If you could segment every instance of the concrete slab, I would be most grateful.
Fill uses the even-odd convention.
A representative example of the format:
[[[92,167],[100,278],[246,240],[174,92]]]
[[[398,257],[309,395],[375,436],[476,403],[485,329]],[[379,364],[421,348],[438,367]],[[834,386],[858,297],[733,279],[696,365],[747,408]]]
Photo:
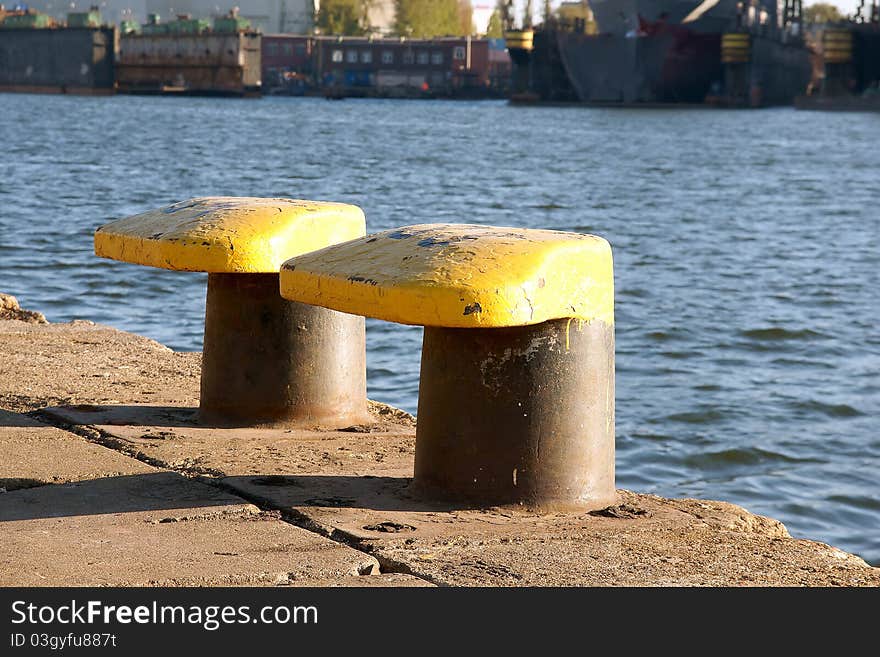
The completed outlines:
[[[286,523],[225,492],[169,472],[154,472],[13,491],[0,495],[0,585],[5,586],[175,586],[259,584],[322,585],[379,572],[375,558]]]
[[[780,522],[751,514],[741,507],[721,502],[697,500],[672,500],[620,490],[620,504],[595,513],[535,513],[520,509],[446,509],[425,504],[408,493],[409,477],[318,476],[230,477],[223,482],[245,496],[297,516],[376,556],[386,571],[411,572],[438,584],[457,586],[785,586],[811,585],[880,586],[880,571],[854,556],[818,542],[792,539]]]
[[[366,434],[264,430],[215,430],[178,426],[98,425],[102,434],[169,466],[186,469],[188,465],[222,478],[222,484],[265,507],[280,510],[301,525],[341,540],[377,557],[384,571],[410,573],[440,585],[467,586],[662,586],[817,585],[880,586],[880,571],[854,556],[820,543],[792,539],[780,523],[723,502],[667,499],[620,490],[620,503],[599,513],[535,513],[522,508],[465,509],[427,503],[410,493],[415,435],[411,429]],[[50,413],[68,423],[87,422],[90,411],[50,408]],[[99,419],[122,419],[110,409],[92,411]]]
[[[198,402],[200,354],[175,352],[152,340],[83,320],[62,324],[31,324],[19,321],[0,320],[0,409],[24,412],[50,405],[86,403],[120,404],[133,402],[178,406],[196,406]]]
[[[431,586],[427,581],[405,574],[380,574],[376,559],[309,531],[291,525],[230,494],[173,473],[162,472],[143,462],[152,460],[136,446],[131,449],[111,449],[13,411],[33,411],[50,404],[66,403],[87,416],[96,412],[95,402],[114,405],[108,421],[193,426],[198,398],[200,354],[179,354],[143,337],[82,321],[65,324],[34,325],[16,321],[0,321],[0,410],[0,471],[0,585],[235,585],[280,584],[311,586]],[[152,462],[203,475],[197,460],[183,455],[178,463],[172,456],[178,445],[173,430],[150,434],[150,427],[135,427],[148,453],[151,445],[162,448]],[[352,428],[344,437],[379,430],[387,423],[412,426],[412,417],[380,404],[371,404],[375,423]],[[216,432],[195,427],[206,451],[216,450]],[[258,462],[273,449],[268,435],[251,456]],[[114,441],[84,423],[79,433],[98,440]]]
[[[104,327],[18,325],[11,329],[0,324],[0,407],[32,409],[50,405],[66,405],[46,412],[60,427],[70,425],[123,452],[188,474],[218,477],[226,487],[279,512],[317,533],[299,535],[299,529],[264,519],[252,509],[225,514],[210,505],[187,504],[186,509],[149,508],[61,518],[44,516],[5,522],[0,572],[35,571],[63,579],[66,574],[47,560],[52,551],[77,550],[83,558],[74,565],[72,581],[94,581],[106,571],[122,582],[172,583],[325,582],[379,582],[346,574],[349,567],[365,568],[362,554],[317,536],[326,534],[374,555],[386,573],[408,574],[443,585],[737,585],[880,586],[880,571],[858,558],[824,544],[790,538],[781,524],[724,502],[664,499],[620,490],[620,503],[601,512],[537,514],[523,509],[458,509],[424,503],[410,493],[415,428],[406,416],[376,405],[374,423],[346,431],[218,430],[194,425],[198,385],[198,355],[174,354],[150,341]],[[38,495],[80,484],[15,491],[0,497]],[[129,565],[144,555],[157,555],[156,572]],[[58,545],[45,546],[53,522],[72,523],[70,531],[55,529]],[[194,516],[183,522],[164,521],[178,512]],[[107,494],[81,507],[83,514]],[[324,554],[340,555],[326,565]],[[17,534],[6,530],[24,522]],[[213,508],[211,520],[199,516]],[[288,545],[282,552],[266,546]],[[34,549],[40,557],[23,557]]]
[[[0,491],[6,492],[22,488],[125,475],[154,472],[154,469],[139,461],[102,446],[93,444],[78,436],[62,430],[42,424],[27,416],[0,410]]]
[[[113,407],[111,417],[102,419],[98,413],[92,417],[90,424],[175,425],[194,426],[199,399],[201,353],[176,352],[150,339],[84,320],[61,324],[29,324],[24,322],[0,320],[0,410],[27,412],[50,406],[64,405],[95,413],[95,407]],[[411,415],[381,403],[369,402],[373,423],[351,427],[349,433],[367,433],[382,430],[387,423],[413,428],[415,420]]]
[[[122,451],[157,465],[194,474],[221,476],[232,473],[275,474],[306,473],[397,473],[411,467],[414,453],[415,433],[413,416],[383,404],[369,402],[373,423],[340,431],[291,429],[218,429],[198,426],[194,409],[130,405],[118,406],[82,405],[45,408],[40,412],[50,421],[94,433],[95,438]]]

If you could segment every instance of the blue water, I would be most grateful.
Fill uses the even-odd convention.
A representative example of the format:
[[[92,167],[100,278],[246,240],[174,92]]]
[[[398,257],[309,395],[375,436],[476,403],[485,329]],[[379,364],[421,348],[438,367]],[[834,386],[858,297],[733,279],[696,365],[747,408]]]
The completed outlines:
[[[647,493],[728,500],[783,521],[794,536],[823,540],[880,564],[880,149],[876,147],[880,115],[819,113],[793,111],[622,110],[511,107],[501,102],[470,103],[276,98],[245,100],[0,95],[0,291],[16,294],[25,307],[43,311],[52,322],[84,317],[149,336],[179,350],[201,349],[205,275],[173,273],[98,259],[92,255],[92,231],[109,220],[200,195],[278,196],[351,202],[365,209],[369,231],[422,222],[462,222],[549,228],[598,234],[609,240],[615,253],[616,292],[618,485]],[[372,321],[368,323],[368,381],[370,397],[416,411],[421,329]]]

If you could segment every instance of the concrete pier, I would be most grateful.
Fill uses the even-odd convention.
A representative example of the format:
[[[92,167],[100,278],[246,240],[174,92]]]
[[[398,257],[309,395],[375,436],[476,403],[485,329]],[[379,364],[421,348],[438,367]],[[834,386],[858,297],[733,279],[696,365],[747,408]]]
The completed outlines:
[[[148,339],[83,320],[59,325],[0,320],[0,555],[0,585],[92,585],[497,586],[879,586],[880,572],[855,556],[819,542],[791,538],[782,524],[726,502],[668,499],[620,489],[617,504],[600,510],[544,513],[424,503],[410,493],[415,441],[414,418],[396,409],[371,401],[369,422],[334,431],[206,428],[197,424],[201,354],[176,352]]]

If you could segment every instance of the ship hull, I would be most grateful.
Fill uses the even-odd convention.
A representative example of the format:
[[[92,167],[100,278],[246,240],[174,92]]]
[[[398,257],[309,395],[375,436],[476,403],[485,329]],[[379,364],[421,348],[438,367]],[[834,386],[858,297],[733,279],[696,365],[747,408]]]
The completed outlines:
[[[578,94],[571,84],[570,77],[562,61],[559,41],[566,33],[556,30],[543,30],[535,33],[534,40],[534,49],[531,54],[530,69],[531,91],[544,101],[551,102],[578,102]]]
[[[570,81],[581,102],[599,104],[715,103],[731,106],[763,106],[792,104],[795,97],[805,92],[812,76],[811,52],[800,39],[785,43],[774,37],[752,35],[749,61],[741,64],[726,65],[721,62],[721,33],[698,33],[683,29],[639,37],[597,35],[559,34],[559,51]]]
[[[738,0],[722,0],[702,2],[698,0],[591,0],[590,5],[600,33],[621,36],[640,30],[640,20],[650,24],[683,25],[698,33],[710,33],[719,32],[730,27],[736,16]]]
[[[752,55],[749,66],[751,85],[750,104],[757,106],[780,105],[791,105],[796,97],[805,93],[811,80],[813,67],[810,50],[801,42],[784,43],[776,39],[764,37],[752,37]]]
[[[683,30],[678,32],[638,37],[629,37],[606,34],[596,36],[565,33],[559,34],[559,51],[570,81],[580,100],[587,103],[703,103],[713,86],[722,83],[722,69],[720,57],[720,34],[702,34]]]

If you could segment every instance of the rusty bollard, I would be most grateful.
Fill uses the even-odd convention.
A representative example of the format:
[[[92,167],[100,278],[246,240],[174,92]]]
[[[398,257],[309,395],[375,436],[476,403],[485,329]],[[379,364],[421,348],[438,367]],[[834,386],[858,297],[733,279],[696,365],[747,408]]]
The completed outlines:
[[[222,426],[263,426],[313,425],[339,427],[367,421],[364,318],[285,300],[279,294],[278,269],[287,258],[362,236],[365,232],[365,219],[361,209],[350,205],[286,199],[214,197],[193,199],[103,225],[94,233],[96,255],[126,262],[174,270],[208,272],[199,416],[201,423]]]
[[[417,423],[414,490],[429,499],[458,501],[486,506],[514,504],[545,508],[600,508],[614,503],[614,345],[612,256],[609,244],[599,237],[555,231],[428,223],[379,233],[290,259],[281,268],[281,294],[288,299],[389,321],[424,326]]]

